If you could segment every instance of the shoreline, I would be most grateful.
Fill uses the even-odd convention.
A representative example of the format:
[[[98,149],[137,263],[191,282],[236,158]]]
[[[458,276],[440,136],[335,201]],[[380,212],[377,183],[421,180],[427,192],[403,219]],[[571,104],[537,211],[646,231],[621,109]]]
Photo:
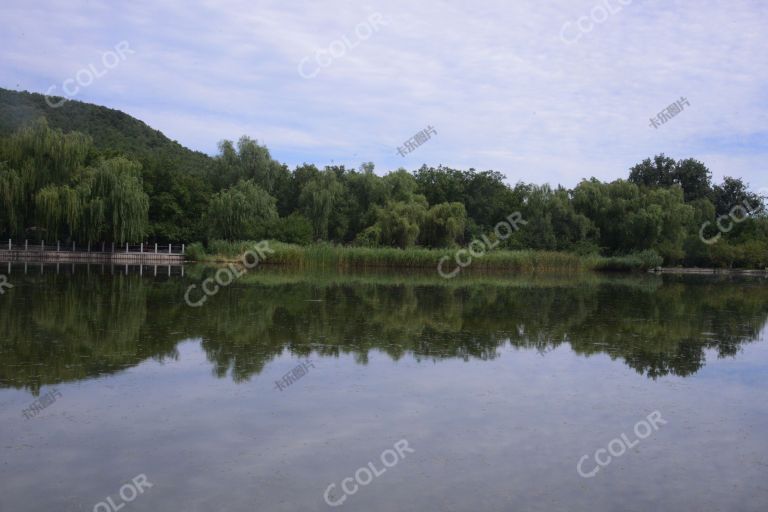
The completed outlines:
[[[761,270],[757,269],[709,268],[687,267],[660,267],[658,268],[648,270],[648,273],[659,274],[680,274],[703,275],[745,275],[768,276],[768,269]]]
[[[566,252],[529,250],[496,250],[475,258],[467,266],[458,266],[452,257],[461,248],[443,249],[416,247],[408,249],[385,247],[336,246],[323,244],[299,245],[268,241],[270,249],[260,263],[265,266],[305,269],[364,269],[417,270],[438,269],[441,261],[447,257],[445,268],[469,272],[546,273],[550,274],[590,272],[603,273],[640,273],[680,275],[729,275],[768,276],[768,269],[696,267],[663,267],[641,254],[617,256],[582,255]],[[223,264],[241,262],[244,254],[257,242],[227,242],[215,241],[207,251],[200,243],[191,244],[186,254],[148,251],[140,252],[103,252],[39,250],[0,250],[0,263],[85,263],[142,264],[146,265]]]
[[[654,253],[642,253],[616,257],[609,257],[552,251],[520,250],[496,250],[465,259],[468,255],[467,250],[462,258],[457,258],[463,248],[438,249],[418,247],[406,249],[387,247],[338,246],[326,244],[299,245],[268,241],[269,250],[262,261],[263,265],[311,269],[316,268],[361,269],[370,268],[433,269],[441,275],[449,278],[462,273],[478,271],[526,273],[572,273],[592,271],[641,272],[659,266],[661,259]],[[187,248],[188,260],[204,263],[235,263],[242,260],[244,253],[254,247],[257,242],[231,242],[213,241],[206,250],[200,243],[190,244]]]

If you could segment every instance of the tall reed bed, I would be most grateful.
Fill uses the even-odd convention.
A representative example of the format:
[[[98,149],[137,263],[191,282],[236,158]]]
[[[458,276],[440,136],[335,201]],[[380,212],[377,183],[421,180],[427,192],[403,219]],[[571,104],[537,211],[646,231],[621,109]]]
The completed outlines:
[[[442,267],[446,273],[458,268],[455,257],[457,249],[395,248],[375,248],[318,244],[303,246],[278,242],[269,242],[269,248],[274,252],[267,254],[264,264],[289,266],[297,268],[335,268],[339,269],[356,268],[427,268],[436,269],[441,258],[448,256]],[[608,258],[593,256],[582,256],[573,253],[527,250],[516,251],[496,250],[479,257],[474,257],[466,269],[471,270],[499,270],[515,272],[577,272],[587,270],[639,270],[647,267],[642,257]],[[252,250],[257,242],[240,242],[212,241],[204,254],[200,254],[198,246],[193,247],[194,259],[205,261],[235,261],[248,250]],[[467,255],[463,254],[462,261],[466,261]]]

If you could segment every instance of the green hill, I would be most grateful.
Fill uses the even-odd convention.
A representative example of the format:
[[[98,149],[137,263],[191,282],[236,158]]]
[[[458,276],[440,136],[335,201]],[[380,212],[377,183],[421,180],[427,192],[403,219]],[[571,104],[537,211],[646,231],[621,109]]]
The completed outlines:
[[[141,164],[142,185],[150,200],[148,237],[161,242],[199,240],[202,236],[200,220],[211,195],[210,174],[214,166],[214,159],[203,153],[190,150],[139,120],[119,110],[72,100],[55,109],[49,106],[43,94],[20,92],[0,88],[0,138],[9,136],[24,126],[44,118],[50,128],[59,129],[66,133],[77,131],[89,135],[97,152],[103,157],[125,156]],[[51,98],[51,103],[57,103],[60,98]]]
[[[115,154],[122,153],[145,163],[152,161],[172,162],[179,164],[189,172],[200,172],[211,164],[211,158],[203,153],[190,150],[139,120],[121,111],[74,100],[67,101],[57,108],[50,107],[42,94],[16,91],[0,88],[0,136],[7,136],[21,127],[42,117],[47,119],[49,126],[60,129],[65,132],[78,131],[91,136],[97,149],[106,154]],[[57,103],[59,98],[52,98],[51,103]]]

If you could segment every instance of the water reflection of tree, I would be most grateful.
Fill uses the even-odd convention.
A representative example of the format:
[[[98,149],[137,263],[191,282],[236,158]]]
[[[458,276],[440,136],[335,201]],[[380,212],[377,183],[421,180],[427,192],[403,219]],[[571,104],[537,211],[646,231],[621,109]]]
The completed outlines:
[[[115,372],[137,364],[151,357],[159,359],[176,356],[175,342],[170,339],[157,338],[146,332],[148,311],[147,300],[149,286],[137,276],[63,275],[46,274],[14,278],[13,294],[5,296],[0,311],[0,386],[25,387],[37,393],[41,386],[63,381],[78,380]]]
[[[705,364],[705,350],[714,349],[721,358],[735,355],[743,343],[757,339],[768,314],[768,288],[743,282],[669,279],[622,281],[606,280],[574,284],[567,281],[546,285],[476,283],[470,280],[460,286],[376,282],[239,282],[222,290],[201,308],[188,308],[181,299],[188,282],[177,279],[152,281],[138,276],[48,275],[15,279],[17,286],[4,300],[0,312],[0,385],[38,390],[42,385],[112,373],[151,358],[176,358],[176,344],[183,339],[200,338],[214,375],[243,381],[261,372],[266,364],[285,351],[307,358],[314,352],[327,358],[350,354],[363,365],[372,351],[384,352],[396,360],[410,354],[418,360],[465,359],[494,359],[506,342],[517,348],[543,351],[565,344],[581,355],[606,354],[651,378],[670,374],[684,376],[693,374]]]
[[[705,349],[714,349],[720,357],[735,356],[743,342],[756,340],[763,328],[768,310],[768,289],[762,286],[704,281],[683,283],[675,280],[671,280],[651,295],[630,288],[622,291],[623,299],[611,301],[606,298],[580,325],[571,330],[571,345],[576,352],[584,354],[606,352],[613,358],[620,358],[637,371],[652,378],[670,374],[685,376],[695,373],[705,364]]]

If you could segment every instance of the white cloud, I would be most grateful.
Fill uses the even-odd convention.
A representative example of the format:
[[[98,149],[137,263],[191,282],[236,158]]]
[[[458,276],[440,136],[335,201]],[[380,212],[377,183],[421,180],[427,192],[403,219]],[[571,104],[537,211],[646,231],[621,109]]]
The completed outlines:
[[[380,170],[426,163],[499,170],[515,180],[573,184],[583,177],[616,178],[626,176],[629,166],[662,150],[671,156],[700,158],[717,175],[739,175],[756,184],[762,179],[768,109],[765,98],[768,7],[757,0],[703,1],[634,0],[569,46],[559,38],[563,24],[587,14],[604,0],[560,0],[551,2],[486,0],[471,3],[430,0],[415,3],[396,0],[385,2],[288,2],[247,0],[115,4],[82,0],[35,2],[11,0],[0,7],[6,30],[0,37],[1,86],[41,91],[71,76],[123,39],[129,41],[137,54],[77,95],[79,99],[125,110],[194,149],[213,152],[219,140],[247,134],[268,144],[274,156],[290,164],[374,161]],[[310,81],[298,76],[298,62],[344,37],[358,43]],[[439,134],[407,158],[398,157],[396,147],[430,123]],[[692,105],[657,131],[649,127],[649,118],[684,95]],[[356,38],[355,27],[379,11],[388,22],[364,41]],[[751,145],[710,144],[750,136]],[[619,0],[606,0],[616,10]]]

